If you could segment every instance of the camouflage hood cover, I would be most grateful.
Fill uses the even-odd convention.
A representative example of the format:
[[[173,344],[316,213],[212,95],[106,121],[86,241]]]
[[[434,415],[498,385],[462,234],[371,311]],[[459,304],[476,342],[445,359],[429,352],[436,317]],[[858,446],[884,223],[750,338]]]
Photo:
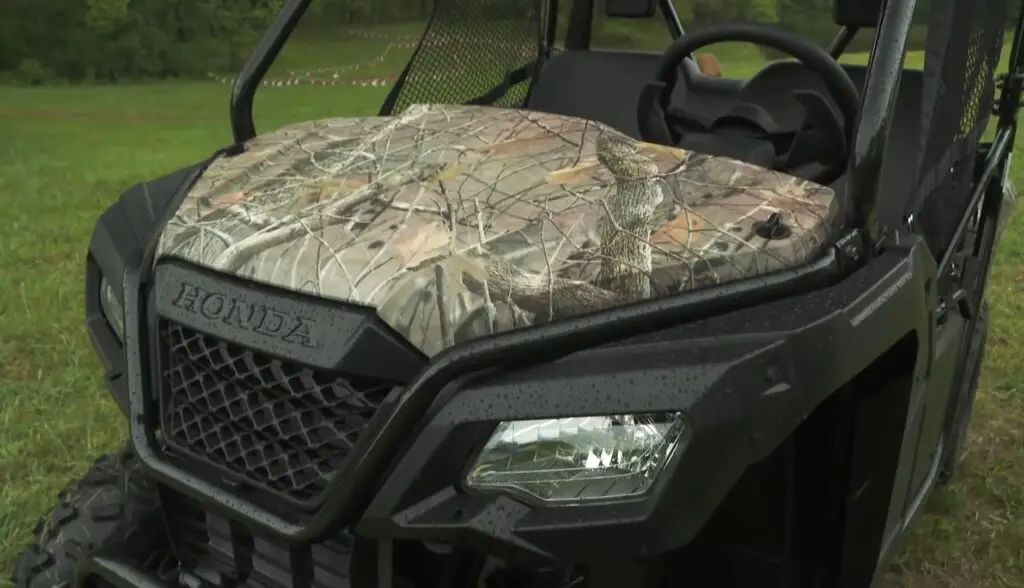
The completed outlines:
[[[161,238],[158,253],[270,285],[375,307],[382,318],[429,356],[471,338],[730,281],[805,263],[823,249],[839,216],[835,194],[823,186],[737,161],[637,142],[605,126],[579,119],[524,111],[458,106],[416,106],[395,117],[329,119],[289,126],[251,140],[243,154],[214,161],[180,206]]]

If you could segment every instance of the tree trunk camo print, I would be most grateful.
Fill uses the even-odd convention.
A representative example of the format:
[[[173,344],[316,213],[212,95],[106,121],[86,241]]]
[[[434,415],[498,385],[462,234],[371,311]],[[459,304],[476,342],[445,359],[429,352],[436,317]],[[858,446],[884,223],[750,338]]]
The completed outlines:
[[[184,200],[161,236],[157,258],[173,257],[257,282],[323,297],[375,307],[381,318],[429,356],[472,338],[753,276],[809,262],[827,244],[840,219],[838,199],[830,188],[734,160],[637,142],[601,124],[564,116],[473,106],[415,106],[394,117],[328,119],[288,126],[252,139],[242,154],[215,160]],[[766,221],[783,230],[765,234]]]

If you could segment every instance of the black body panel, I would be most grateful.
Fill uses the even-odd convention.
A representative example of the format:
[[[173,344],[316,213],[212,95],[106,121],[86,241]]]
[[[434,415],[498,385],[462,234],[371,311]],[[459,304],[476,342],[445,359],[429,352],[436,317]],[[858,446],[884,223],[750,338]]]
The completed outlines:
[[[129,189],[99,217],[90,242],[86,266],[85,301],[87,330],[106,371],[107,385],[123,413],[127,415],[127,386],[124,379],[125,359],[123,348],[104,316],[100,304],[100,281],[104,276],[112,286],[115,294],[123,304],[123,273],[128,266],[139,263],[145,247],[163,228],[162,218],[182,184],[198,171],[199,165],[184,168],[151,181],[137,184]]]
[[[645,557],[676,549],[693,538],[746,468],[773,452],[822,401],[909,334],[926,342],[931,332],[934,262],[919,241],[913,246],[888,252],[841,283],[819,291],[575,353],[554,363],[492,375],[486,373],[448,388],[408,443],[357,528],[359,534],[382,538],[411,538],[440,542],[480,542],[508,557],[550,557],[568,562],[603,558],[609,549],[628,557]],[[503,495],[468,493],[459,488],[465,466],[500,420],[551,418],[585,414],[619,414],[684,410],[691,428],[686,443],[652,494],[644,499],[583,506],[545,506]],[[915,371],[922,378],[929,364],[927,345],[920,345]],[[700,484],[689,477],[701,471]]]

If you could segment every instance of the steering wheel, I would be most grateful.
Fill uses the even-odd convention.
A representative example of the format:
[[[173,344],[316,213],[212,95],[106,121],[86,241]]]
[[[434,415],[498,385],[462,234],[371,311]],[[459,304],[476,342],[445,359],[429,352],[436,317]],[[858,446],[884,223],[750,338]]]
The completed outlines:
[[[687,148],[691,135],[720,136],[722,144],[728,136],[758,140],[772,152],[769,158],[771,168],[785,172],[813,162],[823,163],[825,167],[811,179],[819,184],[828,185],[846,173],[848,147],[861,104],[858,89],[846,72],[830,54],[819,46],[779,27],[755,22],[735,22],[714,24],[678,38],[665,52],[654,81],[648,83],[641,94],[638,111],[639,130],[644,141]],[[839,111],[828,104],[818,92],[794,90],[793,95],[805,108],[805,118],[799,129],[782,130],[776,129],[770,114],[757,104],[741,102],[730,112],[709,124],[681,109],[670,108],[671,97],[685,58],[701,48],[720,42],[747,42],[773,48],[794,57],[821,80]],[[692,137],[698,145],[696,150],[700,150],[700,137]]]

